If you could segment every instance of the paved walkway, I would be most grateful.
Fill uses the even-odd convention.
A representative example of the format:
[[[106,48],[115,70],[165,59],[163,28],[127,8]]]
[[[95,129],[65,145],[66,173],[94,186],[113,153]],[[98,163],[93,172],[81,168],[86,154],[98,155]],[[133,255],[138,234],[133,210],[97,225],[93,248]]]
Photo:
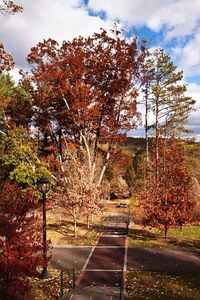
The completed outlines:
[[[123,299],[122,291],[120,293],[120,287],[122,284],[126,270],[127,257],[126,234],[126,225],[125,220],[118,217],[113,217],[108,220],[107,227],[101,234],[95,246],[91,250],[83,266],[79,277],[76,283],[76,289],[69,294],[64,296],[63,299],[78,300],[78,299],[87,300],[98,300],[102,299],[116,300]]]
[[[75,247],[71,246],[55,246],[53,252],[53,257],[51,261],[51,266],[60,269],[65,269],[74,268],[81,271],[80,275],[76,283],[77,285],[76,290],[69,294],[65,295],[63,299],[78,300],[120,300],[120,280],[124,279],[126,271],[139,271],[176,272],[186,272],[184,273],[200,272],[200,249],[188,249],[150,248],[128,248],[128,244],[126,234],[126,225],[125,221],[127,220],[125,216],[113,216],[109,217],[107,226],[100,236],[94,247],[81,246]]]
[[[174,273],[179,272],[185,273],[200,272],[200,249],[194,249],[184,248],[180,249],[164,248],[129,248],[128,251],[128,267],[127,265],[128,270],[145,271]]]
[[[200,249],[184,248],[175,249],[169,248],[128,248],[127,259],[127,271],[142,271],[169,272],[183,272],[187,273],[196,272],[200,272]],[[93,247],[79,246],[65,246],[54,246],[52,259],[50,265],[51,268],[62,269],[67,269],[74,268],[78,271],[82,270],[85,263]]]

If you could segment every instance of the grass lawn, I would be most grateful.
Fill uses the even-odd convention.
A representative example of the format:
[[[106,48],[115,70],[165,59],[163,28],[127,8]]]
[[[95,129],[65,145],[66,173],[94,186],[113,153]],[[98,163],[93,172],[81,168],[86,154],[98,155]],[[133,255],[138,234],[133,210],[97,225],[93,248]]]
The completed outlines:
[[[86,224],[86,220],[82,218],[78,220],[77,225],[77,238],[74,237],[73,228],[73,224],[66,212],[62,212],[62,217],[59,211],[54,210],[47,213],[47,238],[50,239],[52,244],[57,244],[80,245],[84,245],[89,246],[94,244],[98,235],[100,228],[102,220],[102,215],[94,216],[93,224],[90,224],[90,228],[88,229]]]
[[[137,300],[141,300],[145,299],[154,300],[160,299],[165,300],[180,300],[184,299],[191,300],[200,300],[200,274],[175,274],[171,275],[167,274],[163,274],[152,272],[131,272],[127,274],[127,286],[126,290],[127,294],[127,300],[131,300],[132,299]]]
[[[182,230],[178,229],[170,229],[166,241],[163,237],[163,233],[160,231],[152,228],[146,227],[142,227],[138,225],[133,225],[130,230],[129,237],[129,246],[136,247],[172,247],[193,247],[200,248],[200,225],[188,225],[183,227]]]

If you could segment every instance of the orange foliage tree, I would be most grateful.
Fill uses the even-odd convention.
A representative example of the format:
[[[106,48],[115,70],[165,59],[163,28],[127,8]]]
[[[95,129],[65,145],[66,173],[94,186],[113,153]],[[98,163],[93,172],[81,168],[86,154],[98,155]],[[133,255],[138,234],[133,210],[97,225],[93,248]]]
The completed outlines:
[[[89,167],[88,180],[95,183],[96,185],[100,185],[108,162],[110,149],[113,143],[124,137],[124,133],[129,130],[135,128],[138,124],[138,114],[136,108],[136,99],[138,94],[136,84],[139,74],[140,68],[144,61],[146,50],[144,43],[139,43],[136,38],[130,44],[121,38],[118,32],[115,37],[110,37],[104,29],[102,32],[87,38],[79,37],[71,41],[64,41],[60,47],[56,41],[51,39],[45,40],[32,48],[27,61],[33,66],[32,74],[26,82],[28,89],[31,94],[34,101],[35,112],[34,119],[35,124],[47,140],[51,140],[57,150],[57,157],[61,163],[65,160],[65,154],[63,148],[67,147],[67,142],[71,140],[77,147],[80,159],[84,158],[87,162]],[[99,151],[103,157],[101,170],[98,175],[96,171]],[[104,147],[99,147],[102,143]]]
[[[149,225],[164,230],[165,239],[169,228],[183,225],[191,219],[191,213],[194,209],[195,203],[194,199],[189,191],[190,177],[184,166],[184,155],[183,146],[181,142],[174,138],[168,139],[159,139],[159,162],[158,160],[159,175],[156,186],[156,175],[149,176],[145,192],[140,195],[140,201],[139,205],[142,209],[144,214],[143,223],[145,225]]]

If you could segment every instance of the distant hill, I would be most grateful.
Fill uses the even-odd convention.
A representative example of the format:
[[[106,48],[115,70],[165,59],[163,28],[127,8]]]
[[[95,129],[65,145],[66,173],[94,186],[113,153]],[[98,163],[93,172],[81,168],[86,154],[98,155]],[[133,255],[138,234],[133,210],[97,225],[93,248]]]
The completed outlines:
[[[141,150],[145,149],[145,138],[141,137],[127,137],[125,143],[126,146],[130,149],[134,151],[135,150]],[[191,138],[192,139],[186,139],[185,142],[189,145],[195,145],[200,146],[200,142],[196,142],[195,140]],[[154,137],[149,137],[149,143],[153,138]]]
[[[144,150],[145,148],[145,138],[139,137],[140,138],[131,137],[127,137],[125,144],[129,149],[133,151]]]

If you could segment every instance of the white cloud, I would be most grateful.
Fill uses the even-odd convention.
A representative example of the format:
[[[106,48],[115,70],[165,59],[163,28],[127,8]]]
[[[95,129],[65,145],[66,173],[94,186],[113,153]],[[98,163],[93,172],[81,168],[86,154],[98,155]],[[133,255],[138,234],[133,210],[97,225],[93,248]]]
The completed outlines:
[[[197,101],[195,107],[196,109],[200,109],[200,85],[196,83],[191,83],[187,85],[187,95],[191,97]]]
[[[16,83],[19,82],[20,78],[21,80],[21,75],[19,73],[20,69],[18,67],[14,67],[10,72],[9,70],[9,73],[13,79]]]
[[[196,103],[194,107],[195,109],[196,110],[190,113],[189,122],[189,126],[193,131],[194,132],[190,135],[198,135],[200,136],[199,132],[200,132],[200,95],[200,85],[196,83],[189,83],[187,89],[187,95],[191,97],[195,100],[196,100]]]
[[[111,28],[112,26],[110,22],[105,22],[98,17],[90,17],[87,11],[82,7],[78,6],[78,0],[56,0],[52,1],[46,0],[25,0],[27,1],[20,0],[25,10],[21,13],[15,14],[14,16],[6,17],[0,16],[0,24],[1,28],[0,35],[0,39],[5,45],[7,50],[12,53],[18,66],[23,67],[25,63],[25,59],[31,47],[36,45],[38,42],[50,37],[60,42],[64,40],[69,40],[80,35],[85,36],[90,35],[99,30],[101,27],[106,28]]]
[[[113,20],[120,20],[121,22],[136,25],[143,25],[145,24],[147,19],[152,16],[159,7],[161,7],[165,6],[165,2],[169,3],[171,0],[164,1],[156,0],[136,0],[132,1],[128,0],[100,0],[102,1],[96,0],[90,0],[88,6],[92,9],[96,11],[99,11],[104,10],[107,14],[108,18],[112,19]]]
[[[200,12],[200,0],[162,0],[164,1],[156,0],[133,0],[135,1],[127,0],[90,0],[88,6],[92,9],[96,11],[104,10],[107,14],[108,18],[115,20],[120,20],[121,22],[129,25],[142,26],[147,25],[151,30],[158,31],[165,27],[166,31],[166,38],[181,37],[190,34],[196,27],[198,23]]]
[[[88,7],[96,12],[103,10],[105,11],[109,20],[119,20],[127,29],[131,26],[146,26],[155,32],[158,32],[164,29],[165,36],[163,41],[165,46],[170,46],[169,42],[175,38],[176,40],[176,45],[173,50],[174,58],[178,67],[184,71],[185,75],[189,76],[200,75],[200,50],[199,52],[200,44],[200,0],[129,0],[89,0]]]
[[[176,50],[176,54],[179,59],[179,63],[180,67],[184,70],[185,75],[189,76],[193,76],[200,75],[200,50],[199,52],[200,44],[200,28],[196,33],[194,37],[183,47],[177,47]]]

